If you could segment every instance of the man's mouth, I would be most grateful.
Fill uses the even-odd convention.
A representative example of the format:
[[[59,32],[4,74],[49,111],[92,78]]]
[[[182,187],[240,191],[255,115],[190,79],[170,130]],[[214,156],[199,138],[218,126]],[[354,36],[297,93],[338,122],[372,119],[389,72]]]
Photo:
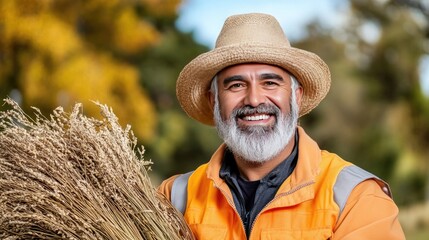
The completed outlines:
[[[275,115],[268,114],[264,113],[256,113],[258,114],[244,115],[239,117],[237,123],[238,125],[243,127],[246,126],[269,126],[275,123]]]
[[[264,104],[254,108],[247,106],[237,109],[233,113],[233,117],[234,115],[238,125],[246,126],[259,125],[271,125],[275,124],[277,116],[278,111],[275,106],[271,105]]]
[[[271,116],[267,114],[259,114],[257,115],[249,115],[241,117],[243,120],[248,121],[256,121],[265,120],[269,118]]]

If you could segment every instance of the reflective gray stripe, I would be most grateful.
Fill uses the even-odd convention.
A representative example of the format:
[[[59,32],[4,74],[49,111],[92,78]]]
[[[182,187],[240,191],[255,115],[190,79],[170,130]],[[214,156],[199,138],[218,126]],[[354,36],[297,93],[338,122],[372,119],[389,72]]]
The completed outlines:
[[[185,210],[186,210],[187,198],[187,190],[188,180],[193,171],[186,173],[179,176],[174,180],[171,191],[171,202],[173,206],[183,214],[184,214]]]
[[[338,176],[334,186],[334,200],[340,208],[339,216],[340,216],[344,208],[349,196],[354,188],[360,183],[368,179],[374,179],[382,189],[385,193],[391,197],[389,188],[387,184],[376,176],[372,174],[361,168],[354,165],[346,167],[342,169]]]
[[[354,188],[360,183],[366,180],[370,179],[374,179],[381,188],[388,196],[392,197],[388,184],[383,181],[376,176],[369,172],[361,168],[353,165],[343,168],[340,172],[334,185],[334,200],[340,208],[339,216],[340,216],[344,208],[349,196]],[[171,202],[174,207],[184,214],[186,209],[187,199],[187,190],[188,180],[193,171],[186,173],[179,176],[174,180],[171,191]]]

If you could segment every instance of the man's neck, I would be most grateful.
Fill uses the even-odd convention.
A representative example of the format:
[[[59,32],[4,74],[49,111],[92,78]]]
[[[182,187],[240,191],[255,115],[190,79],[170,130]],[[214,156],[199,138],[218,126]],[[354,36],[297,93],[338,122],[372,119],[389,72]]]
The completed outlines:
[[[245,179],[249,181],[254,181],[259,180],[263,178],[290,155],[293,149],[295,142],[295,137],[292,137],[291,139],[284,149],[277,155],[273,158],[262,163],[256,162],[251,162],[246,160],[241,157],[234,154],[234,157],[236,161],[237,166],[241,176]]]

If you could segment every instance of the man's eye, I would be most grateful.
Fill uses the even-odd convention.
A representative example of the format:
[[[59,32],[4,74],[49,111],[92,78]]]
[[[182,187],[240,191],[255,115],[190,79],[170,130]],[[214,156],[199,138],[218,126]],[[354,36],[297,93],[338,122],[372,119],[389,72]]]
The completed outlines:
[[[265,85],[269,86],[273,86],[277,85],[277,83],[273,81],[269,81],[265,82]]]
[[[230,89],[239,88],[243,87],[244,85],[241,83],[233,83],[235,84],[231,84],[229,87]]]

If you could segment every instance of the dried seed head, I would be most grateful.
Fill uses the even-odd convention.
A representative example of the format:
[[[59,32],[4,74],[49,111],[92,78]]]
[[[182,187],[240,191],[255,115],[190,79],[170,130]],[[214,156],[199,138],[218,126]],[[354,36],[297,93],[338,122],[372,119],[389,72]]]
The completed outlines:
[[[144,147],[136,147],[137,141],[128,125],[124,130],[118,123],[117,118],[107,106],[96,103],[100,108],[103,118],[99,120],[85,116],[81,112],[82,105],[76,104],[71,113],[67,113],[61,108],[55,109],[48,119],[37,108],[33,108],[34,118],[29,117],[12,99],[4,99],[5,103],[11,106],[10,110],[0,111],[0,239],[26,239],[30,238],[43,239],[193,239],[192,234],[179,213],[162,197],[156,191],[147,174],[147,170],[153,162],[143,160]]]

